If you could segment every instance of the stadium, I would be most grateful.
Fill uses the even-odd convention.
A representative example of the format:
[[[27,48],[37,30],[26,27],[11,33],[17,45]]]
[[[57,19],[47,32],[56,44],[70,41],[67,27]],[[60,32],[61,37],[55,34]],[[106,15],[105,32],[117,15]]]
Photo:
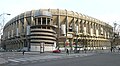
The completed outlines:
[[[73,49],[76,47],[85,48],[91,50],[105,48],[109,48],[111,45],[111,40],[113,29],[110,25],[102,21],[87,15],[82,14],[77,12],[70,11],[58,9],[38,9],[40,10],[35,10],[27,11],[18,15],[13,18],[8,22],[6,24],[4,27],[3,31],[2,42],[2,47],[6,50],[12,50],[27,49],[27,51],[38,51],[42,52],[47,51],[51,51],[60,48],[68,48]]]

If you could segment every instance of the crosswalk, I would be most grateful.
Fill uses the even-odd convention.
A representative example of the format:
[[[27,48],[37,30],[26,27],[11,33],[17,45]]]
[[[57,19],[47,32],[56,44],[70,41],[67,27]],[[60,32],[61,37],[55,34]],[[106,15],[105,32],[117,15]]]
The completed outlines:
[[[13,62],[17,63],[20,62],[33,61],[41,60],[52,59],[60,58],[60,56],[40,56],[38,57],[31,57],[19,58],[8,59],[9,62]]]

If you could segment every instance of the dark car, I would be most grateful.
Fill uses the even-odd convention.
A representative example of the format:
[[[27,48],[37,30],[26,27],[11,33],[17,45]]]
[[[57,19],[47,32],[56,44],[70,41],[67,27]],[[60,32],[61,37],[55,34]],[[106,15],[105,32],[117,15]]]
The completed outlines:
[[[56,50],[51,51],[54,53],[61,53],[61,50],[58,49]]]

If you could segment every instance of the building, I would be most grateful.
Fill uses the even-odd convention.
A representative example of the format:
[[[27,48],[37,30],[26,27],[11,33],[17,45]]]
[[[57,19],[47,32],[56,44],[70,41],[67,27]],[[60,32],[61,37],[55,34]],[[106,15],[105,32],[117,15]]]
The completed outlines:
[[[40,51],[42,52],[47,51],[51,51],[54,49],[61,47],[71,47],[72,50],[74,46],[79,47],[81,47],[79,46],[85,47],[88,49],[99,49],[102,47],[110,47],[111,43],[110,37],[111,38],[112,36],[113,28],[108,24],[95,18],[79,13],[71,11],[56,9],[41,9],[39,10],[34,10],[25,12],[18,15],[12,19],[4,26],[3,33],[3,39],[2,44],[3,42],[3,47],[7,50],[15,50],[24,48],[28,48],[29,51]]]

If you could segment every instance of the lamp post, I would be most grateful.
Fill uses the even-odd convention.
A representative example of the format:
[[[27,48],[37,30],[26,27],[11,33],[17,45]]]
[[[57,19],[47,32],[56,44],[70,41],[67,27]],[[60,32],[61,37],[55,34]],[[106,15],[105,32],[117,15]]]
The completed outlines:
[[[0,39],[1,43],[1,46],[0,47],[2,47],[3,36],[2,38],[1,36],[3,33],[3,29],[5,20],[4,15],[12,15],[8,13],[2,13],[1,15],[0,13],[0,17],[3,16],[2,19],[1,23],[0,21],[0,37],[1,41]],[[3,48],[6,49],[6,45],[3,45]]]
[[[2,13],[1,15],[0,13],[0,17],[3,16],[3,27],[4,25],[4,18],[5,20],[4,15],[12,15],[8,13]]]
[[[0,34],[1,36],[2,32],[4,25],[5,20],[4,15],[12,15],[8,13],[2,13],[1,15],[0,13],[0,17],[3,16],[2,23],[0,23],[1,27],[0,30]]]

